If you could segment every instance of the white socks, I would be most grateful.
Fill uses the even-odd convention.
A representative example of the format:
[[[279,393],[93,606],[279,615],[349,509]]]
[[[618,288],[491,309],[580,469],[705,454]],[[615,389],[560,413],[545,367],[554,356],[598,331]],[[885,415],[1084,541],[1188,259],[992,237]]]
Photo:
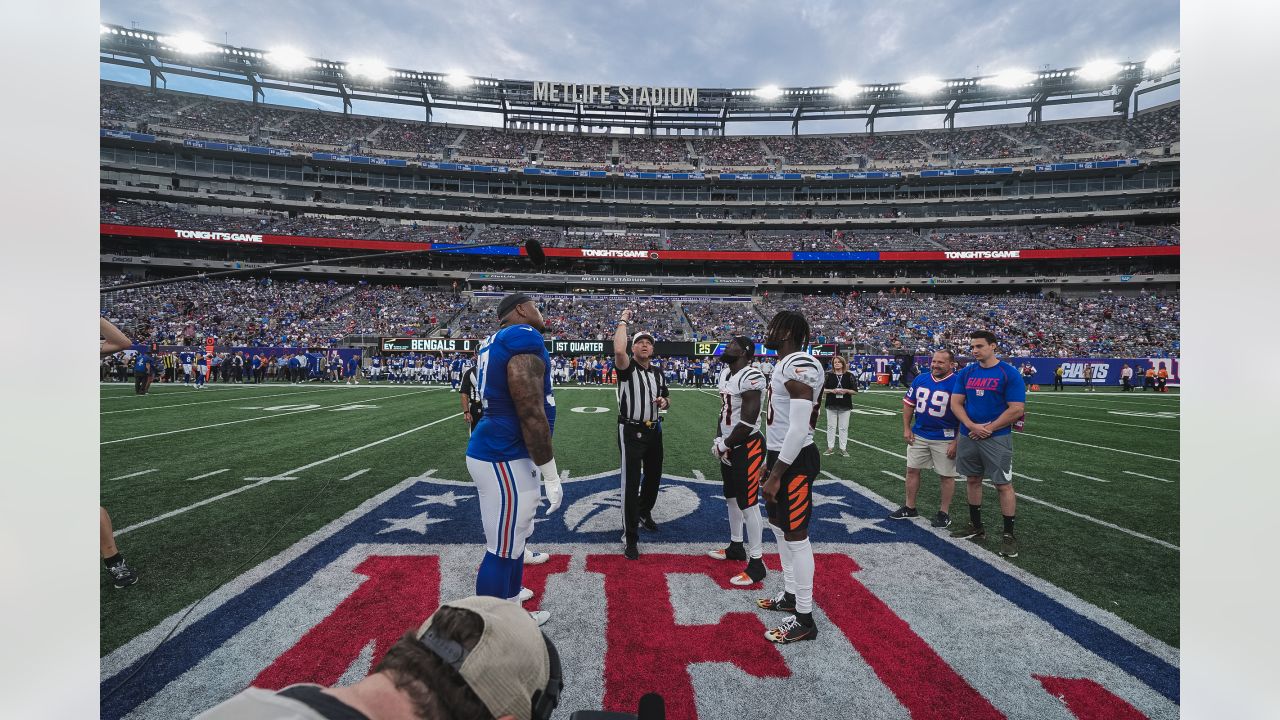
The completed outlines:
[[[726,503],[728,510],[728,515],[731,541],[738,543],[743,542],[743,531],[744,517],[743,512],[738,506],[736,498],[726,498]]]
[[[812,609],[813,585],[815,569],[815,562],[812,547],[808,538],[797,541],[785,541],[779,544],[788,546],[795,586],[796,608],[796,613],[810,613]]]
[[[780,528],[770,523],[770,528],[774,533],[778,546],[780,562],[783,574],[785,592],[796,595],[796,582],[793,564],[793,553],[789,543],[785,540],[784,533]]]
[[[762,557],[763,526],[763,520],[758,505],[754,505],[741,512],[745,520],[748,556],[752,559],[758,559]]]

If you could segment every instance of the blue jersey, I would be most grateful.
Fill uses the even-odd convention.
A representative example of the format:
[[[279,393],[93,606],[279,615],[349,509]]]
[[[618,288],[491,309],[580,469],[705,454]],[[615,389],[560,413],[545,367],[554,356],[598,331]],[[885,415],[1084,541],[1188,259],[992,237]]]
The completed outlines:
[[[190,352],[181,352],[179,355],[180,360],[180,364],[187,365],[193,364],[194,358],[194,354]]]
[[[135,358],[134,371],[138,373],[146,373],[150,372],[150,360],[148,356],[139,353]]]
[[[466,455],[482,461],[503,462],[531,457],[524,441],[515,407],[508,388],[507,366],[511,358],[520,354],[536,354],[544,363],[543,391],[545,411],[552,429],[555,421],[555,407],[552,387],[550,358],[541,334],[531,326],[522,324],[506,327],[484,341],[477,350],[476,379],[481,391],[483,416],[469,439]],[[456,366],[460,368],[461,362],[457,361]]]
[[[1010,402],[1026,402],[1026,388],[1024,380],[1012,365],[1002,361],[990,368],[984,368],[974,361],[956,373],[952,393],[965,393],[965,411],[976,424],[983,424],[993,421],[1003,413]],[[996,436],[1009,434],[1012,428],[1008,425],[992,433]],[[968,435],[968,427],[961,427],[962,434]]]
[[[915,408],[912,431],[918,437],[931,440],[954,440],[957,436],[957,430],[960,424],[951,409],[950,402],[954,381],[954,374],[950,373],[941,379],[935,380],[930,372],[916,377],[904,398],[904,403]]]
[[[461,359],[455,359],[451,364],[451,372],[461,374],[463,363]],[[549,370],[549,356],[543,358],[547,363]],[[536,334],[537,330],[533,330],[531,326],[526,326]],[[539,342],[541,342],[541,337],[539,333]],[[543,346],[545,356],[545,343]],[[519,354],[518,352],[511,354]],[[505,362],[504,367],[505,369]]]

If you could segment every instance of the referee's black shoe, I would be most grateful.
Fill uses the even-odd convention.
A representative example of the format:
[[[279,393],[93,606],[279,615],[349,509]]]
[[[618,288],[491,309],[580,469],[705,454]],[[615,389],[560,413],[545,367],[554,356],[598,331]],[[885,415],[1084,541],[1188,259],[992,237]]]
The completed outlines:
[[[625,558],[629,560],[637,560],[639,556],[637,545],[634,543],[624,543],[624,548],[623,553]]]
[[[659,528],[653,519],[650,513],[642,513],[640,516],[641,525],[647,530],[651,531],[655,531]]]

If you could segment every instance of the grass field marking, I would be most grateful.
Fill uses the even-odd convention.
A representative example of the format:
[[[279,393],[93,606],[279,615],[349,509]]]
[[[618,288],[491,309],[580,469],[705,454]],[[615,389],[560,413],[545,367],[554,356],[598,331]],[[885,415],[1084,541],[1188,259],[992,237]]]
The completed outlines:
[[[1046,436],[1037,435],[1025,432],[1018,433],[1026,437],[1030,437],[1087,447],[1154,459],[1181,464],[1179,459],[1151,455],[1143,453],[1096,445]]]
[[[1176,551],[1180,549],[1177,546],[1167,542],[1094,517],[1047,502],[1018,491],[1017,497],[1064,513],[1102,526],[1117,530],[1124,533]],[[907,456],[850,438],[850,442],[905,460]],[[824,470],[820,473],[852,485],[858,485],[852,481],[837,477]],[[989,483],[984,481],[984,485],[995,488]],[[872,491],[866,490],[867,494]]]
[[[192,387],[172,385],[167,384],[160,386],[154,386],[148,391],[148,395],[154,392],[160,395],[181,394],[195,393],[197,391]],[[241,389],[248,386],[234,386],[230,387],[214,386],[205,386],[209,389],[219,392]],[[114,400],[118,400],[142,397],[137,394],[116,397],[100,398],[101,401]],[[133,390],[132,383],[121,386]]]
[[[1063,474],[1091,480],[1098,482],[1105,483],[1109,483],[1111,481],[1071,471],[1065,471],[1064,469]]]
[[[342,482],[353,479],[370,471],[372,468],[366,468],[354,472],[346,476],[339,478],[337,482]]]
[[[337,454],[276,475],[258,479],[254,482],[210,498],[204,499],[186,507],[171,511],[128,527],[115,533],[118,536],[135,529],[161,521],[245,491],[277,480],[294,479],[295,474],[404,436],[432,426],[462,416],[461,411],[448,416],[394,435]],[[416,482],[417,478],[410,478]]]
[[[1098,420],[1069,416],[1064,416],[1047,413],[1043,413],[1033,410],[1027,414],[1032,417],[1048,417],[1064,419],[1070,419],[1076,421],[1116,425],[1126,427],[1149,429],[1161,432],[1167,432],[1180,433],[1180,430],[1176,428],[1165,428],[1112,421]]]
[[[237,401],[246,401],[247,398],[238,397],[218,400],[211,400],[188,403],[181,403],[148,407],[137,408],[114,411],[101,411],[99,415],[113,414],[166,409],[170,408],[185,407],[215,403],[221,403]],[[328,389],[316,389],[290,393],[281,393],[274,395],[259,396],[261,398],[290,396],[320,392],[324,392]]]
[[[417,482],[417,478],[409,478],[390,487],[295,543],[275,556],[267,559],[219,587],[184,620],[182,626],[175,633],[198,622],[212,612],[250,587],[304,554]],[[113,677],[146,655],[156,644],[192,606],[187,604],[159,622],[153,627],[130,640],[102,658],[100,665],[100,678],[104,681]]]
[[[108,479],[106,482],[108,482],[136,477],[154,472],[158,470],[157,468],[151,468],[153,469],[144,470]]]
[[[1056,409],[1069,407],[1074,408],[1087,409],[1095,411],[1120,412],[1139,412],[1139,410],[1130,408],[1118,408],[1114,409],[1106,407],[1094,405],[1067,403],[1055,401],[1048,401],[1046,405],[1052,406]],[[1042,402],[1041,398],[1034,396],[1028,396],[1028,406],[1032,406]],[[1158,413],[1169,412],[1178,412],[1175,410],[1161,410],[1157,408],[1148,408],[1145,412],[1154,412]],[[1162,416],[1176,421],[1177,417]]]
[[[1155,480],[1166,483],[1174,483],[1174,481],[1144,474],[1125,470],[1123,473],[1143,478]]]
[[[706,478],[703,472],[697,469],[692,469],[692,475],[694,479],[700,482],[705,482]]]
[[[229,468],[224,468],[192,477],[185,480],[182,482],[187,482],[204,479],[205,478],[221,474],[230,470]]]
[[[1131,405],[1136,404],[1144,404],[1149,405],[1158,400],[1162,400],[1176,402],[1180,402],[1180,398],[1176,396],[1170,397],[1160,397],[1144,400],[1140,400],[1128,398],[1112,397],[1098,397],[1092,394],[1080,393],[1071,397],[1070,400],[1078,400],[1087,401],[1092,403],[1121,404]],[[1056,401],[1056,395],[1044,395],[1040,393],[1033,393],[1032,396],[1050,402]]]
[[[196,427],[179,429],[168,431],[101,442],[99,446],[193,431],[253,421],[287,416],[302,413],[333,409],[364,402],[364,399],[350,402],[286,412],[280,412],[251,418],[229,421]],[[434,391],[434,387],[391,396],[386,399]]]
[[[1013,475],[1020,478],[1035,482],[1045,482],[1041,479],[1031,477],[1014,471]]]
[[[905,476],[886,470],[881,470],[881,473],[905,482]]]

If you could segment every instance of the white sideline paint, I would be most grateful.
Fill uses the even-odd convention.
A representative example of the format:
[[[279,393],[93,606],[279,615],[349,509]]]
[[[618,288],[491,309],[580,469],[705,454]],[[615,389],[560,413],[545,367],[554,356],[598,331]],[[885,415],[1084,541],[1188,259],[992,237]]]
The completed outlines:
[[[1166,410],[1158,408],[1147,408],[1143,409],[1126,407],[1122,408],[1112,408],[1104,406],[1092,405],[1084,405],[1054,401],[1043,404],[1045,405],[1052,406],[1056,409],[1065,407],[1087,409],[1099,412],[1177,412],[1172,409]],[[1029,398],[1027,404],[1028,408],[1041,404],[1039,397],[1033,400]],[[1168,418],[1176,420],[1178,418]]]
[[[183,482],[188,482],[202,479],[220,474],[230,470],[225,468],[188,478]]]
[[[188,403],[181,403],[129,409],[116,411],[102,411],[99,415],[126,413],[142,411],[161,410],[171,408],[185,407],[216,403],[222,403],[236,401],[245,401],[246,398],[237,397],[219,400],[212,400]],[[281,393],[273,395],[259,396],[263,398],[300,395],[326,391],[328,389],[316,389],[303,391],[292,393]]]
[[[407,435],[432,426],[462,416],[461,411],[440,419],[329,457],[282,473],[276,476],[264,477],[252,483],[190,505],[141,522],[116,532],[117,536],[141,527],[182,514],[191,510],[277,480],[295,479],[293,475],[329,462]]]
[[[108,479],[106,482],[108,482],[136,477],[157,471],[159,469],[154,468],[132,473]]]
[[[881,470],[881,473],[889,476],[899,480],[905,481],[905,477],[896,473],[886,470]]]
[[[145,435],[100,442],[100,445],[105,445],[193,431],[259,420],[282,417],[296,414],[343,407],[344,406],[365,402],[361,400],[333,405],[309,408],[287,412],[279,412],[267,415],[244,419],[229,421],[196,427],[179,429]],[[422,390],[390,396],[385,399],[430,392],[438,388],[428,388]]]
[[[1062,471],[1064,474],[1103,483],[1108,483],[1111,481],[1103,479],[1070,471]]]
[[[1154,459],[1181,464],[1179,459],[1170,458],[1114,448],[1073,441],[1045,436],[1036,435],[1031,433],[1022,432],[1013,434],[1024,436],[1087,447],[1114,452],[1132,455]]]
[[[338,482],[341,482],[353,479],[368,472],[372,468],[365,468],[352,473],[348,475],[338,479]]]
[[[1173,483],[1174,481],[1166,479],[1134,472],[1125,470],[1123,473],[1143,478],[1155,480],[1166,483]]]
[[[164,395],[192,393],[197,392],[193,386],[181,386],[170,384],[166,384],[162,386],[153,386],[148,392],[149,395],[154,392],[158,395]],[[239,386],[227,387],[206,385],[206,390],[222,392],[239,389],[242,389],[247,386]],[[100,401],[113,400],[120,400],[141,397],[134,394],[130,394],[116,397],[101,397]],[[121,386],[125,389],[133,390],[132,380],[127,386]]]
[[[1035,482],[1043,482],[1043,480],[1025,475],[1014,471],[1013,475],[1020,478]]]
[[[1028,417],[1033,419],[1036,417],[1048,417],[1064,419],[1070,419],[1074,421],[1116,425],[1120,426],[1155,430],[1161,432],[1167,432],[1178,433],[1181,431],[1176,428],[1167,428],[1110,421],[1089,419],[1072,416],[1064,416],[1038,412],[1039,411],[1028,411]]]

